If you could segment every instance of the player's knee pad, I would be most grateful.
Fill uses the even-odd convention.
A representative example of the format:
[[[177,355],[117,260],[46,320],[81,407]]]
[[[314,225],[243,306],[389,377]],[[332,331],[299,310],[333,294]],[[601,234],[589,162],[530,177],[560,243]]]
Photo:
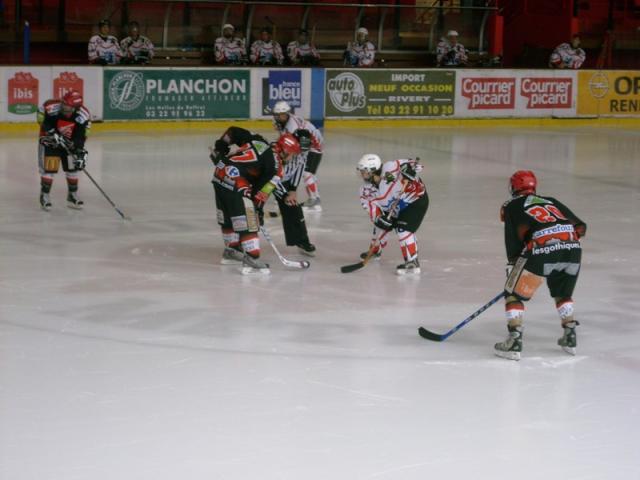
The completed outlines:
[[[61,159],[59,156],[46,156],[45,154],[43,161],[43,169],[45,173],[57,173],[59,170]]]
[[[258,213],[252,200],[247,198],[243,197],[243,201],[245,209],[245,215],[238,217],[232,217],[232,221],[233,229],[238,232],[246,231],[251,232],[256,232],[259,230],[260,222]],[[236,229],[236,222],[238,227]]]
[[[398,230],[397,232],[400,245],[403,257],[406,261],[410,261],[416,258],[418,253],[418,250],[416,238],[414,234],[410,232],[402,231]]]
[[[507,280],[505,287],[505,291],[507,295],[514,295],[518,298],[524,301],[529,300],[543,282],[544,277],[535,274],[525,269],[527,261],[527,257],[519,257],[512,269]]]

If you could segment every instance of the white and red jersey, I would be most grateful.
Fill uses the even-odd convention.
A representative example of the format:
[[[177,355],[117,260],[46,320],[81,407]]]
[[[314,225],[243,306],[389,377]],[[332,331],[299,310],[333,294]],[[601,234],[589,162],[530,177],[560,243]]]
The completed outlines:
[[[98,60],[102,60],[110,65],[118,64],[123,55],[118,42],[117,38],[111,35],[104,37],[100,35],[95,35],[89,40],[88,47],[88,58],[91,63],[95,63]]]
[[[568,43],[564,43],[555,48],[549,59],[550,66],[558,68],[579,69],[586,59],[586,54],[584,50],[580,48],[574,48]]]
[[[416,177],[415,180],[409,180],[401,174],[401,167],[406,164],[410,164],[417,171],[421,170],[421,166],[416,164],[414,159],[399,159],[383,163],[381,171],[381,180],[377,186],[371,182],[366,182],[360,189],[360,199],[362,207],[367,211],[372,222],[381,215],[388,213],[396,215],[420,198],[426,194],[426,188],[421,179]],[[389,211],[395,205],[394,212]]]
[[[144,36],[140,35],[134,40],[131,36],[127,37],[121,41],[121,49],[124,56],[131,59],[139,59],[141,58],[151,60],[154,55],[154,46],[150,39]]]
[[[223,36],[216,39],[214,48],[215,52],[215,62],[221,64],[243,64],[246,60],[246,48],[244,39],[237,37],[227,38]]]
[[[459,43],[453,44],[446,39],[442,39],[438,44],[436,49],[437,55],[437,64],[441,66],[456,66],[465,65],[468,61],[467,51],[463,45]]]
[[[372,67],[375,59],[375,46],[369,41],[365,41],[364,43],[354,42],[350,42],[347,48],[347,52],[350,64],[355,67]]]
[[[262,40],[257,40],[251,45],[250,60],[252,64],[258,64],[283,65],[284,58],[281,46],[276,42],[272,40],[266,42]]]
[[[314,46],[309,43],[302,44],[297,41],[291,41],[287,46],[287,54],[289,58],[293,64],[297,64],[301,62],[304,58],[311,58],[317,60],[320,58],[319,54],[317,50]]]
[[[289,113],[289,118],[286,124],[283,126],[274,120],[274,127],[278,132],[280,134],[289,132],[288,133],[294,134],[297,129],[305,129],[309,131],[311,135],[311,147],[310,151],[318,153],[322,153],[323,143],[323,136],[319,129],[314,126],[311,122],[295,115]]]

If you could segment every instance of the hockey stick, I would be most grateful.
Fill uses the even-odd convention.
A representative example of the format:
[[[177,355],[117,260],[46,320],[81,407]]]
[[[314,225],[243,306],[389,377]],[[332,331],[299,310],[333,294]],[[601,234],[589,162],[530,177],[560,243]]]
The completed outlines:
[[[357,263],[343,266],[340,269],[341,273],[351,273],[358,270],[363,268],[369,261],[374,255],[376,248],[376,241],[370,247],[365,258],[361,261]],[[394,202],[388,210],[393,213],[400,201],[400,195]],[[385,234],[381,234],[380,239],[383,235]]]
[[[272,248],[284,266],[285,265],[287,267],[303,269],[309,268],[311,262],[305,261],[294,261],[286,259],[278,250],[270,235],[264,226],[260,226],[260,231]]]
[[[131,217],[126,216],[116,205],[94,179],[85,168],[82,170],[90,180],[96,187],[105,198],[121,217],[124,221],[132,221]],[[74,158],[78,158],[71,150],[69,145],[65,142],[59,144],[64,148],[66,152]]]
[[[115,210],[119,214],[123,220],[128,221],[132,221],[131,217],[126,216],[116,205],[105,192],[89,173],[86,168],[82,170],[90,180],[96,187],[104,197]]]
[[[358,263],[347,265],[341,267],[341,273],[351,273],[360,269],[364,267],[375,254],[376,246],[377,246],[375,241],[370,247],[364,259]],[[382,248],[382,246],[379,247]]]
[[[445,340],[474,319],[505,296],[504,290],[487,303],[465,319],[463,321],[447,332],[443,334],[438,334],[430,331],[422,327],[419,327],[418,332],[421,337],[432,341],[441,342]]]

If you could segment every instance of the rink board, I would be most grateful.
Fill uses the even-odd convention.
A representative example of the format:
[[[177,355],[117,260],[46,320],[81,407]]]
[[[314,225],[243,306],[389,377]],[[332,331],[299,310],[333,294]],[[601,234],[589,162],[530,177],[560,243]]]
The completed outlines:
[[[201,68],[184,68],[69,66],[0,66],[0,122],[28,123],[35,122],[37,107],[50,98],[58,97],[71,89],[81,91],[94,121],[157,121],[268,120],[274,103],[281,100],[289,102],[297,113],[318,123],[328,119],[423,119],[427,121],[449,119],[525,118],[592,118],[597,117],[640,118],[640,71],[588,71],[485,69],[417,69],[413,70],[391,69]]]

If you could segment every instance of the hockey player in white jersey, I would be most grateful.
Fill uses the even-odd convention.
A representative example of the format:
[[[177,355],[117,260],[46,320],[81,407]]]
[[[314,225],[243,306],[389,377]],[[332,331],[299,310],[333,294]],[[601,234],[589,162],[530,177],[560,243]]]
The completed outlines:
[[[91,37],[88,44],[88,59],[91,64],[106,65],[114,65],[119,63],[123,55],[118,41],[116,37],[110,34],[111,22],[107,19],[100,21],[98,25],[99,29],[99,33]]]
[[[284,57],[281,46],[276,41],[271,38],[272,32],[269,27],[266,27],[261,30],[261,39],[256,41],[251,46],[250,59],[252,64],[259,65],[283,65]]]
[[[308,34],[307,30],[300,30],[298,39],[291,42],[287,45],[287,55],[291,64],[295,66],[299,65],[304,66],[314,66],[319,64],[320,56],[316,48],[309,40]]]
[[[293,114],[291,107],[286,101],[279,101],[274,106],[272,111],[274,119],[274,126],[280,135],[286,132],[294,134],[298,130],[308,130],[311,136],[311,147],[307,153],[301,153],[306,156],[306,165],[303,177],[305,188],[309,198],[303,205],[304,210],[320,212],[322,210],[316,175],[320,163],[322,158],[323,140],[322,134],[311,122]]]
[[[225,24],[222,29],[222,36],[217,38],[215,42],[215,60],[217,64],[230,65],[243,65],[247,63],[246,52],[246,47],[244,39],[235,36],[235,27],[230,24]]]
[[[420,273],[417,242],[415,234],[420,226],[429,206],[429,200],[425,185],[417,174],[423,169],[416,159],[400,159],[383,163],[377,154],[364,154],[358,162],[357,169],[365,183],[360,190],[360,199],[362,207],[366,210],[374,226],[372,242],[370,248],[378,258],[387,242],[387,235],[392,229],[396,232],[404,260],[404,263],[397,266],[396,273],[400,275]]]
[[[371,67],[374,65],[375,55],[375,46],[368,39],[368,30],[365,28],[359,28],[356,33],[356,41],[348,43],[347,48],[344,53],[344,60],[346,65],[354,67]]]
[[[552,53],[549,60],[549,68],[570,69],[580,69],[586,58],[586,53],[580,46],[580,39],[579,35],[574,35],[570,43],[561,43]]]

